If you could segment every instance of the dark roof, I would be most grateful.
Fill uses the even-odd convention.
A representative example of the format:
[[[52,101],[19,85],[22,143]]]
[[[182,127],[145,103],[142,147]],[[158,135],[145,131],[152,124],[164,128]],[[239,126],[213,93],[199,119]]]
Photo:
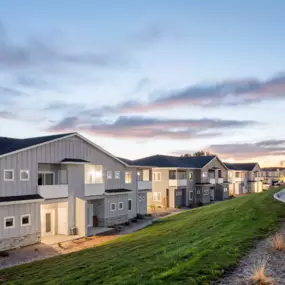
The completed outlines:
[[[132,165],[133,163],[133,161],[125,158],[117,157],[118,159],[129,165]]]
[[[32,194],[34,195],[26,195],[16,196],[12,196],[0,197],[0,203],[3,202],[12,202],[28,200],[33,200],[44,199],[43,197],[37,194]]]
[[[255,167],[258,164],[256,163],[225,163],[224,161],[224,163],[229,170],[247,171],[252,171]]]
[[[105,190],[105,192],[110,194],[113,193],[121,193],[128,192],[132,192],[132,190],[126,189],[120,188],[122,189],[113,189]]]
[[[205,186],[212,185],[214,184],[208,183],[195,183],[195,186]]]
[[[2,155],[10,153],[19,150],[23,149],[43,143],[47,142],[67,136],[73,134],[71,133],[65,133],[67,134],[62,134],[47,136],[30,138],[20,139],[4,137],[0,137],[0,155]]]
[[[155,156],[151,156],[135,160],[129,160],[123,159],[127,164],[137,166],[163,167],[188,168],[202,168],[212,160],[216,157],[214,156],[200,156],[186,157],[182,157],[163,155],[153,155]]]
[[[89,163],[91,162],[86,160],[80,159],[66,158],[61,161],[61,162],[70,163]]]
[[[261,169],[264,171],[274,171],[281,170],[279,171],[285,170],[285,167],[266,167]]]

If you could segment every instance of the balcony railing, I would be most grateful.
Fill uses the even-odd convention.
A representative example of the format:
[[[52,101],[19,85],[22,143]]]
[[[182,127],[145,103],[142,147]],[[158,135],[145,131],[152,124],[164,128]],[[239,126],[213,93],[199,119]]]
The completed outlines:
[[[64,185],[39,185],[38,188],[38,194],[40,195],[45,199],[63,198],[68,197],[68,185],[66,184],[62,184]]]
[[[216,179],[214,178],[209,178],[209,183],[212,184],[216,184]]]
[[[219,184],[223,183],[224,179],[222,178],[217,178],[217,183]]]
[[[138,190],[151,190],[152,188],[152,181],[138,181]]]
[[[179,187],[180,186],[187,186],[187,179],[169,179],[169,186]]]
[[[96,184],[85,184],[85,196],[102,195],[103,195],[105,191],[105,187],[104,183],[100,183]]]

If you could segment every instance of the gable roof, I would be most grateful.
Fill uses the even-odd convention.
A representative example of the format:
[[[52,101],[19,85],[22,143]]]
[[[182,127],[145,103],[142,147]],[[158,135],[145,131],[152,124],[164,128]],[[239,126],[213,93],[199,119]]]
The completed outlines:
[[[180,168],[178,167],[185,168],[202,168],[216,157],[217,156],[204,156],[182,157],[163,155],[155,155],[151,156],[135,160],[131,160],[119,158],[122,160],[126,162],[127,164],[135,166],[146,166],[153,167]]]
[[[19,139],[16,138],[0,137],[0,156],[20,150],[27,148],[44,143],[51,141],[68,136],[69,136],[75,133],[64,133],[66,134],[62,134],[47,136],[38,137]]]
[[[99,150],[117,161],[125,166],[129,165],[93,142],[84,137],[78,133],[74,132],[75,133],[69,133],[61,134],[46,136],[29,138],[21,139],[4,137],[0,137],[0,158],[4,156],[10,155],[17,152],[23,151],[27,149],[32,148],[55,141],[63,139],[70,137],[76,136],[78,137],[95,148]]]
[[[228,163],[224,162],[224,163],[229,170],[248,171],[252,171],[258,163]]]

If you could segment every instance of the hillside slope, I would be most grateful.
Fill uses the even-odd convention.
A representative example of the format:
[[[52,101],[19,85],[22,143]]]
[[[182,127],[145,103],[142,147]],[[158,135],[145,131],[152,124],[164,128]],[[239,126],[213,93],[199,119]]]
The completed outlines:
[[[272,196],[275,191],[271,190],[266,192],[246,196],[199,208],[164,219],[145,229],[94,248],[71,254],[52,258],[0,271],[0,278],[3,284],[67,284],[71,285],[76,284],[132,285],[137,284],[143,285],[164,284],[208,284],[222,275],[224,271],[229,269],[237,263],[238,259],[252,247],[255,241],[266,236],[273,230],[277,228],[280,220],[285,216],[285,208],[283,203],[274,200]]]

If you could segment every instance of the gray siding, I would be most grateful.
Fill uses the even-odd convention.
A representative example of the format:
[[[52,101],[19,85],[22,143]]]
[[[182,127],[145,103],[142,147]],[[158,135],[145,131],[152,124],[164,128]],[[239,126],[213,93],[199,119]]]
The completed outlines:
[[[27,203],[25,204],[16,204],[12,205],[0,206],[0,239],[16,237],[23,236],[31,234],[38,233],[41,231],[40,226],[40,203]],[[15,218],[15,227],[10,229],[4,229],[4,217],[8,217],[13,215]],[[20,220],[21,216],[27,214],[31,214],[31,225],[27,226],[20,226]]]
[[[105,218],[110,218],[124,215],[128,215],[128,194],[122,194],[120,195],[114,195],[106,196],[105,201]],[[110,208],[111,203],[115,203],[116,205],[116,209],[115,211],[111,211]],[[119,202],[123,202],[123,210],[119,210],[118,208],[118,204]]]

